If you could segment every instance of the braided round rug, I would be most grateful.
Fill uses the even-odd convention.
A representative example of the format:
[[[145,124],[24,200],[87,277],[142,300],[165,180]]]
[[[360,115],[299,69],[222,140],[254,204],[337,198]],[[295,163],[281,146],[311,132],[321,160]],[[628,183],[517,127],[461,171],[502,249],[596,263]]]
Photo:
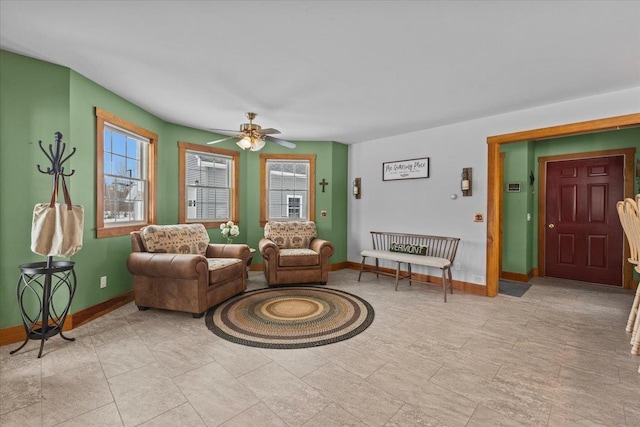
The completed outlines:
[[[360,297],[334,289],[314,287],[283,287],[250,291],[226,301],[210,309],[206,316],[206,324],[213,333],[231,342],[254,347],[282,349],[290,349],[320,346],[348,339],[365,330],[374,320],[374,311],[371,305]]]

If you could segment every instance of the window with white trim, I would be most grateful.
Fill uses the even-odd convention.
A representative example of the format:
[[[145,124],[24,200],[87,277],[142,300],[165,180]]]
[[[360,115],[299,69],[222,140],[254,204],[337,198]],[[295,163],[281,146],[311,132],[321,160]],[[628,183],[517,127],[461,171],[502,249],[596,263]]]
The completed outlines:
[[[137,135],[105,121],[104,128],[104,195],[103,216],[105,227],[134,223],[146,223],[147,217],[146,206],[148,202],[147,193],[148,184],[147,157],[149,139]]]
[[[315,156],[311,155],[295,155],[261,154],[261,179],[264,196],[261,201],[261,224],[275,220],[293,220],[297,219],[308,220],[314,220],[315,194],[314,188]]]
[[[237,222],[237,196],[238,174],[237,170],[239,156],[238,152],[182,142],[179,142],[180,180],[180,204],[179,221],[183,223],[194,222],[202,223],[206,226],[211,227],[230,220]]]
[[[96,234],[98,238],[125,235],[142,227],[156,222],[156,154],[158,138],[156,134],[135,124],[96,107],[96,151],[97,155],[96,178]]]
[[[287,218],[301,218],[302,209],[302,197],[298,195],[299,196],[293,195],[287,195]]]

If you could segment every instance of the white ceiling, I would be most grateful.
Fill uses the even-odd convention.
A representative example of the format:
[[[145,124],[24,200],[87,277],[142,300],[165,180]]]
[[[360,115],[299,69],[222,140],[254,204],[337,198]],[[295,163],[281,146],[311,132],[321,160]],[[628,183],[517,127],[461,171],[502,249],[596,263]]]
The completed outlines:
[[[1,48],[68,67],[165,120],[200,129],[237,129],[247,111],[258,112],[257,124],[282,130],[282,138],[294,140],[328,140],[355,143],[560,101],[640,86],[640,1],[198,1],[1,1],[0,6],[0,44]]]

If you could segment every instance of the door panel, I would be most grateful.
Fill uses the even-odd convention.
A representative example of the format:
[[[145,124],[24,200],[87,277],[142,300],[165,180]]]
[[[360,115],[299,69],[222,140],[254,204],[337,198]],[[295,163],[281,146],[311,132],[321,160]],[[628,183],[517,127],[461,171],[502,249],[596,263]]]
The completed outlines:
[[[624,183],[624,156],[607,157],[551,162],[547,163],[546,198],[545,275],[554,277],[621,286],[622,282],[623,248],[623,232],[615,209],[616,202],[623,199]]]

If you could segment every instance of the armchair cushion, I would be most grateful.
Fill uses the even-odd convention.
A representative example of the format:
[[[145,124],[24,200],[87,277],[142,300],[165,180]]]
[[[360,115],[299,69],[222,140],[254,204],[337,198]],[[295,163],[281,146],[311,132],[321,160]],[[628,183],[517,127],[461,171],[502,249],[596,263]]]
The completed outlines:
[[[140,237],[147,252],[154,253],[170,253],[193,254],[205,255],[209,241],[209,236],[203,224],[181,224],[179,225],[150,225],[143,228],[140,232]]]
[[[207,259],[209,272],[210,271],[218,270],[237,263],[242,263],[240,259],[226,258],[218,258],[212,259]]]
[[[241,259],[221,258],[216,259],[207,259],[209,266],[209,281],[210,285],[216,284],[222,280],[231,277],[245,276],[245,264]]]
[[[309,249],[280,249],[279,266],[317,266],[319,263],[319,253],[313,250]]]

